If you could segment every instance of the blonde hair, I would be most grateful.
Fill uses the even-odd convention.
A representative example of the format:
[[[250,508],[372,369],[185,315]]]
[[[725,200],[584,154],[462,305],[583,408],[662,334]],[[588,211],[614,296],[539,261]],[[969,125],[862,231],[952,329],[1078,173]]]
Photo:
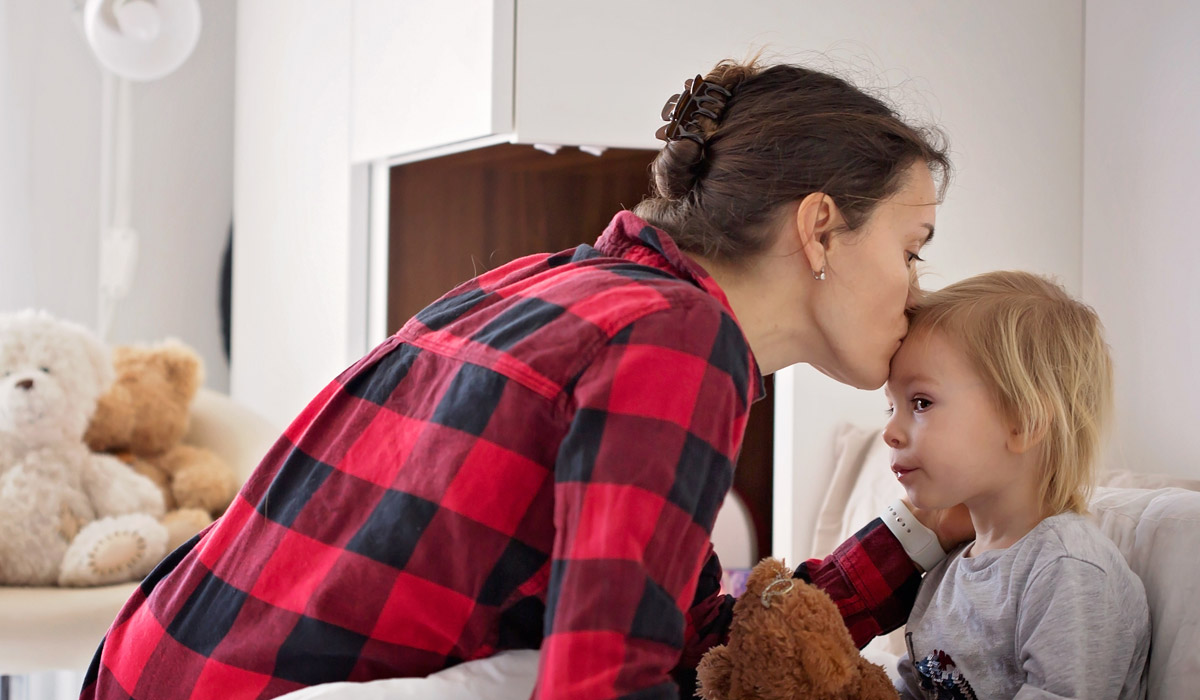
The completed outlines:
[[[964,352],[990,390],[1002,414],[1037,443],[1041,467],[1040,494],[1050,514],[1072,511],[1084,514],[1094,481],[1099,448],[1112,406],[1112,363],[1099,318],[1090,307],[1072,298],[1060,285],[1037,275],[1016,271],[1001,271],[979,275],[921,295],[910,313],[910,333],[939,329]]]

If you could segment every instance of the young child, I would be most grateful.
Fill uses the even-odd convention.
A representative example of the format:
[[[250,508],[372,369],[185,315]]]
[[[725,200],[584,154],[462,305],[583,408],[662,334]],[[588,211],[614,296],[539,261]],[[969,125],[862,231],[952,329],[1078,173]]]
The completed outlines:
[[[892,410],[883,438],[892,449],[892,468],[913,504],[924,509],[966,505],[976,532],[976,540],[954,551],[925,575],[907,627],[908,654],[900,659],[900,694],[906,698],[1042,698],[1135,699],[1145,697],[1144,669],[1149,649],[1149,613],[1144,589],[1113,543],[1085,517],[1103,425],[1111,406],[1112,367],[1097,314],[1054,284],[1027,272],[995,272],[974,277],[925,295],[913,313],[909,333],[893,359],[886,391]]]

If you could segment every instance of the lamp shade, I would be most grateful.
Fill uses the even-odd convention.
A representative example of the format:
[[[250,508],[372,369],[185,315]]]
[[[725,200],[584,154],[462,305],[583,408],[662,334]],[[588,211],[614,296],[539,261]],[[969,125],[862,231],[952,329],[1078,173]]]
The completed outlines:
[[[88,42],[102,65],[115,74],[128,80],[147,81],[158,79],[177,69],[189,56],[197,43],[201,26],[201,16],[197,0],[87,0],[84,10],[84,31]]]

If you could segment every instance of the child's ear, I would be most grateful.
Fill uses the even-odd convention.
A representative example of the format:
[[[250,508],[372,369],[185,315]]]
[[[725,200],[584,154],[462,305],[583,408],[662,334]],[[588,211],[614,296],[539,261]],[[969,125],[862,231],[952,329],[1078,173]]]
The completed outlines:
[[[1008,450],[1015,454],[1024,454],[1030,450],[1039,446],[1046,437],[1048,431],[1046,424],[1037,423],[1030,426],[1012,425],[1006,442]]]

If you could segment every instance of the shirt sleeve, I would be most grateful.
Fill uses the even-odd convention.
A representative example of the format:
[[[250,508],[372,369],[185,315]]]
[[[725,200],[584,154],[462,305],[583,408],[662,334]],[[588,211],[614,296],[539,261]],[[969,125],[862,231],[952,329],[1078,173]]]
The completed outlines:
[[[749,408],[749,352],[733,319],[710,308],[674,309],[651,314],[622,329],[589,363],[575,386],[573,419],[558,454],[555,472],[555,540],[546,608],[545,626],[535,698],[677,698],[679,690],[670,673],[679,666],[686,639],[710,635],[725,606],[713,595],[695,596],[706,562],[711,562],[706,580],[721,576],[708,539],[719,507],[728,491]]]
[[[684,648],[677,666],[671,675],[679,686],[682,697],[694,697],[697,684],[696,668],[705,653],[714,646],[727,643],[735,598],[721,592],[722,567],[710,544],[709,553],[699,578],[693,602],[686,615]]]
[[[856,645],[861,649],[875,637],[889,632],[903,625],[912,609],[922,576],[898,541],[881,519],[876,518],[837,548],[834,553],[824,559],[811,559],[801,564],[794,575],[824,590],[836,604]]]
[[[1070,557],[1061,557],[1038,572],[1030,581],[1022,595],[1016,631],[1018,661],[1025,674],[1025,683],[1014,697],[1020,700],[1063,698],[1113,699],[1144,696],[1144,676],[1140,673],[1146,662],[1149,621],[1144,595],[1138,597],[1133,589],[1126,598],[1115,592],[1121,587],[1109,585],[1108,572],[1093,563]],[[1142,688],[1132,694],[1127,686],[1130,678],[1141,679]]]

